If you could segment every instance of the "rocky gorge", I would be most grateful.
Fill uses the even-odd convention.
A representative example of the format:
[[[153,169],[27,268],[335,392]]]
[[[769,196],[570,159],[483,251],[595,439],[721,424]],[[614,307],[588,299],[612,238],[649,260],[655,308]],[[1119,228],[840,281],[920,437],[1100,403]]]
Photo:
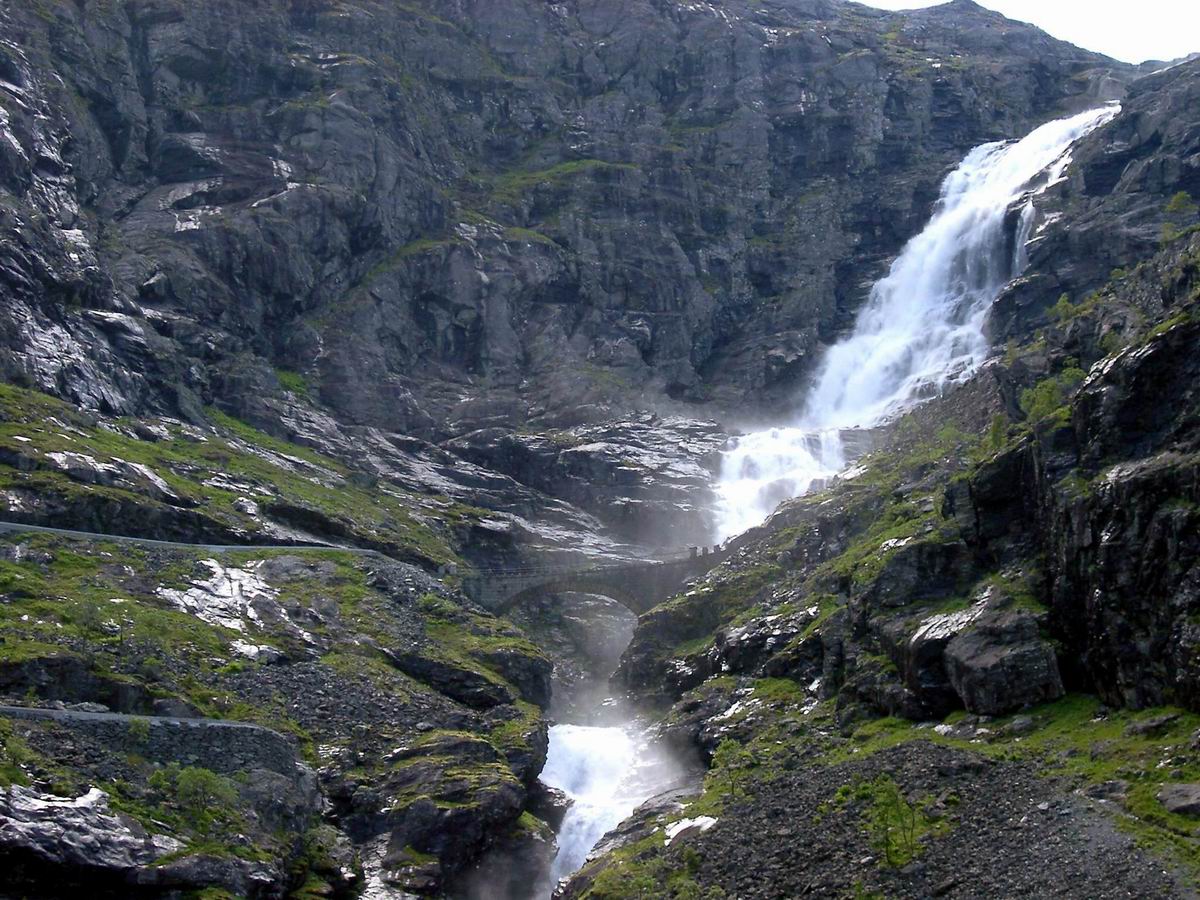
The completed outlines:
[[[0,4],[0,892],[0,896],[395,898],[543,896],[571,799],[540,780],[555,729],[623,724],[628,743],[662,762],[580,870],[556,888],[561,897],[1194,896],[1200,868],[1198,345],[1200,334],[1200,61],[1132,66],[1077,48],[965,0],[894,14],[839,0],[489,0],[32,0]],[[1001,210],[1005,260],[1020,260],[986,309],[986,360],[852,437],[845,467],[697,563],[699,578],[629,609],[560,575],[656,566],[714,542],[723,463],[741,432],[793,421],[830,348],[852,331],[876,284],[939,208],[943,182],[973,149],[1112,102],[1111,116],[1070,144],[1060,174]],[[491,608],[471,586],[512,573],[559,573]]]

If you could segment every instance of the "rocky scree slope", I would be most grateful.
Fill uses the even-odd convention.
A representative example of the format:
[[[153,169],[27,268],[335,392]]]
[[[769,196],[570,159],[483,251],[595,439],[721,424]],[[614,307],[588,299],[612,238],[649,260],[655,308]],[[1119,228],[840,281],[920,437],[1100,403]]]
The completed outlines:
[[[1139,896],[1153,882],[1165,896],[1194,896],[1200,857],[1192,798],[1200,796],[1196,677],[1198,534],[1196,352],[1200,306],[1200,222],[1192,195],[1200,169],[1200,66],[1192,62],[1135,84],[1120,116],[1077,146],[1067,178],[1036,200],[1043,228],[1031,249],[1031,270],[997,302],[993,326],[1008,341],[968,384],[895,422],[880,448],[827,490],[783,505],[767,523],[739,539],[733,557],[686,593],[642,617],[618,674],[630,688],[663,705],[662,735],[706,752],[713,765],[700,797],[642,811],[607,856],[578,874],[566,896],[621,896],[617,886],[636,879],[674,896],[776,896],[810,891],[909,896],[974,896],[1061,889],[1071,896]],[[1129,854],[1130,839],[1155,855],[1093,884],[1075,856],[1081,840]],[[745,865],[747,838],[774,828],[817,850]],[[1060,886],[1024,882],[1010,864],[1032,847],[1038,879],[1064,877]],[[666,841],[681,821],[689,839]],[[830,828],[850,843],[824,843]]]
[[[682,4],[660,0],[567,3],[322,0],[256,3],[135,0],[123,3],[40,1],[4,7],[1,55],[0,272],[4,286],[0,367],[6,378],[110,415],[167,415],[200,424],[207,405],[354,462],[371,442],[371,471],[445,492],[493,492],[477,501],[507,516],[499,541],[527,539],[530,520],[567,518],[575,545],[593,523],[557,508],[543,493],[581,503],[621,540],[645,540],[665,517],[693,522],[717,439],[683,429],[689,463],[677,474],[646,460],[618,461],[537,441],[520,449],[537,464],[512,468],[503,438],[518,421],[545,432],[648,410],[703,417],[790,394],[820,345],[847,325],[868,281],[926,217],[942,175],[975,143],[1022,133],[1047,118],[1118,95],[1134,71],[961,0],[936,10],[895,15],[824,0]],[[532,482],[530,491],[452,469],[464,457]],[[694,498],[685,504],[654,486],[681,477]],[[634,433],[662,444],[657,423],[631,423]],[[566,448],[585,448],[599,438],[567,435]],[[555,546],[550,528],[533,529],[537,544]],[[589,492],[597,472],[618,490]],[[503,432],[488,439],[470,434],[493,425]]]

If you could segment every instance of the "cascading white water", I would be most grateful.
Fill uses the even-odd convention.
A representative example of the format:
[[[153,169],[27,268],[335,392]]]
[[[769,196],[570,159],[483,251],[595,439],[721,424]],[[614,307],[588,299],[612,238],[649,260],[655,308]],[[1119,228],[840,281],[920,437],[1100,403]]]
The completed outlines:
[[[926,228],[906,245],[886,276],[874,285],[851,335],[828,349],[797,424],[744,435],[723,458],[719,489],[721,502],[716,536],[721,540],[761,523],[781,501],[807,492],[815,482],[831,478],[848,464],[842,432],[877,426],[975,372],[989,350],[983,327],[991,305],[1008,281],[1027,264],[1026,247],[1033,225],[1034,210],[1028,198],[1060,179],[1069,163],[1069,149],[1076,140],[1113,118],[1120,108],[1109,106],[1045,124],[1019,141],[990,143],[973,149],[944,181],[938,205]],[[1008,252],[1007,213],[1024,197],[1027,201],[1019,217],[1014,251]]]
[[[553,864],[549,886],[534,893],[544,898],[560,879],[576,871],[602,836],[628,817],[641,803],[673,785],[681,775],[682,769],[677,760],[662,747],[645,737],[635,720],[622,725],[605,727],[564,724],[551,727],[548,757],[540,779],[546,784],[564,791],[573,802],[557,834],[558,851]]]
[[[622,784],[635,760],[635,743],[626,730],[619,727],[595,727],[572,725],[558,725],[552,730],[551,739],[554,744],[541,778],[544,783],[564,791],[574,801],[557,835],[559,848],[551,873],[552,884],[581,866],[586,856],[602,835],[628,816],[643,798],[623,796]]]

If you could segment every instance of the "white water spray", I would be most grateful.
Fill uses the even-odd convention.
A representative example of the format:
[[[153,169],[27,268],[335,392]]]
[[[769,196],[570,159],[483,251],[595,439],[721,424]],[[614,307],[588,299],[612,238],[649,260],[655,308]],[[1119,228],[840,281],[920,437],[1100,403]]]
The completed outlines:
[[[670,786],[681,773],[679,765],[666,751],[646,739],[634,723],[623,726],[601,727],[564,724],[554,726],[550,732],[550,746],[546,765],[540,777],[544,783],[564,791],[573,802],[557,834],[558,851],[552,867],[550,887],[582,866],[588,854],[602,837],[630,815],[641,803]]]
[[[1069,150],[1074,141],[1115,117],[1120,107],[1110,106],[1048,123],[1019,141],[990,143],[973,149],[945,180],[936,210],[925,229],[908,243],[892,265],[888,275],[875,284],[850,336],[829,348],[807,398],[798,424],[744,435],[723,459],[720,486],[721,507],[717,528],[720,541],[761,523],[781,501],[801,494],[844,469],[848,458],[842,432],[877,426],[950,386],[967,380],[989,352],[984,327],[989,308],[1006,284],[1027,265],[1026,248],[1033,226],[1034,212],[1030,198],[1060,179],[1070,161]],[[1011,252],[1005,223],[1008,212],[1024,199]]]
[[[559,848],[551,874],[552,883],[581,867],[587,854],[603,834],[629,815],[637,805],[637,798],[621,798],[619,788],[635,759],[634,741],[623,728],[561,725],[555,727],[552,737],[557,752],[551,752],[541,778],[544,783],[562,790],[574,801],[557,835]]]

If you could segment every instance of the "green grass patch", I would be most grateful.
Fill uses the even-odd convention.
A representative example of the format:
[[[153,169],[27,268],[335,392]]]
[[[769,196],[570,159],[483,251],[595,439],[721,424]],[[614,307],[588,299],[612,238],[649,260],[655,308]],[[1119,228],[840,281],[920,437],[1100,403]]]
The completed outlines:
[[[492,179],[491,188],[493,199],[514,204],[537,188],[545,186],[562,186],[573,180],[603,172],[619,172],[636,170],[636,166],[625,163],[613,163],[597,159],[583,159],[564,162],[548,168],[534,171],[517,171],[504,173]]]
[[[276,377],[282,388],[302,398],[307,398],[311,396],[311,388],[305,376],[297,372],[281,369],[275,369]]]

